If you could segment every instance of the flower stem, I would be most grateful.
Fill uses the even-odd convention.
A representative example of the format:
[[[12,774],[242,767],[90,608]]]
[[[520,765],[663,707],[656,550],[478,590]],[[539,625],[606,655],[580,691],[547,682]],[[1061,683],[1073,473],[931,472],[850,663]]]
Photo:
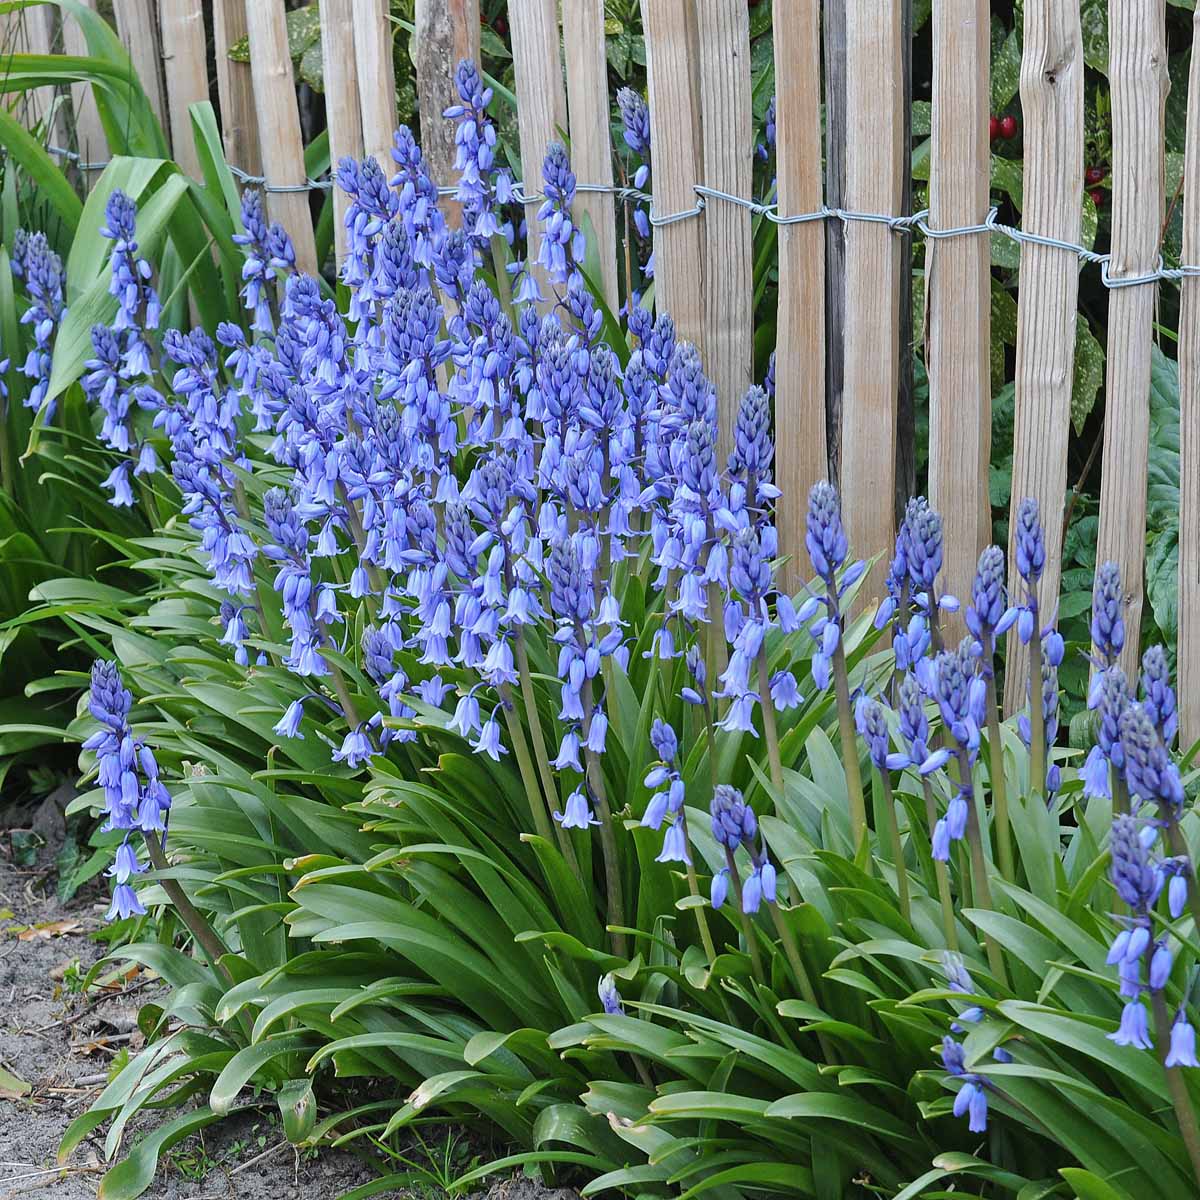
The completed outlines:
[[[231,987],[234,981],[220,960],[229,951],[213,927],[191,901],[178,881],[163,875],[171,868],[157,834],[143,832],[151,863],[161,877],[159,881],[182,920],[208,958],[212,967],[223,979]]]
[[[782,795],[784,786],[780,748],[773,704],[770,696],[768,668],[765,646],[760,646],[757,658],[758,683],[765,736],[772,784],[777,794]],[[776,809],[778,812],[778,800],[776,800]]]
[[[760,984],[765,983],[765,975],[756,936],[750,916],[743,909],[743,892],[741,879],[733,852],[725,847],[726,859],[743,933],[751,960],[754,976]]]
[[[539,716],[526,647],[523,627],[516,628],[515,643],[522,699],[533,745],[533,755],[545,795],[548,811],[552,812],[557,797],[550,769],[547,749]],[[567,831],[556,825],[555,830],[562,853],[576,875],[580,878],[580,870],[571,840]]]
[[[949,741],[955,744],[960,786],[967,804],[967,821],[966,830],[971,859],[975,906],[993,912],[987,862],[983,845],[969,762],[965,748],[950,736]],[[998,945],[986,931],[983,935],[989,965],[996,980],[1003,986],[1007,987],[1007,977],[1003,956]]]
[[[1190,1160],[1194,1177],[1200,1189],[1200,1131],[1197,1127],[1196,1117],[1180,1067],[1166,1066],[1170,1040],[1170,1018],[1162,991],[1151,989],[1151,1006],[1155,1023],[1158,1054],[1164,1070],[1166,1081],[1184,1145]]]
[[[868,849],[868,832],[853,714],[851,709],[847,666],[841,638],[834,652],[832,662],[843,762],[848,798],[853,856],[866,873],[871,874],[871,864]]]
[[[1002,878],[1011,883],[1015,878],[1011,831],[1008,807],[1007,794],[995,677],[992,667],[992,646],[990,636],[985,646],[987,722],[989,746],[990,778],[993,801],[993,816],[996,832],[998,863]]]
[[[709,927],[705,908],[703,904],[696,906],[696,918],[699,934],[706,956],[707,960],[710,965],[715,961],[716,953],[715,947]],[[693,862],[689,860],[686,865],[688,882],[690,894],[696,898],[701,898],[696,870]]]
[[[1198,891],[1195,869],[1185,837],[1177,820],[1172,817],[1167,817],[1166,824],[1169,844],[1173,855],[1184,860],[1187,864],[1187,874],[1186,878],[1189,908],[1195,927],[1194,937],[1200,937],[1200,891]]]
[[[801,995],[806,1002],[816,1007],[820,1007],[812,982],[803,963],[795,936],[777,903],[771,901],[768,906],[770,910],[794,978]],[[824,1058],[827,1063],[833,1062],[834,1058],[831,1047],[822,1032],[816,1034]]]
[[[1036,602],[1032,600],[1034,627],[1030,642],[1030,681],[1029,685],[1030,701],[1030,796],[1044,794],[1046,773],[1045,758],[1046,750],[1044,716],[1042,700],[1042,660],[1041,639]]]
[[[531,812],[538,834],[549,842],[555,839],[556,829],[538,786],[521,726],[516,717],[509,686],[505,684],[500,687],[501,707],[504,713],[514,754],[530,806]],[[566,836],[564,831],[558,828],[559,841]]]
[[[911,907],[908,877],[895,809],[895,803],[890,774],[886,769],[879,772],[883,788],[884,810],[896,873],[900,912],[905,922],[911,925]]]
[[[595,803],[600,823],[599,828],[602,852],[605,862],[605,878],[608,924],[622,927],[626,926],[622,882],[612,814],[607,797],[600,760],[596,752],[585,747],[585,764],[587,784]],[[584,729],[585,739],[590,730],[594,709],[594,699],[590,680],[581,691],[585,717]],[[624,958],[627,952],[625,933],[615,931],[611,933],[613,953]]]
[[[957,951],[958,945],[955,916],[950,886],[948,865],[945,861],[933,860],[942,916],[943,928],[948,950]],[[927,820],[931,835],[937,821],[937,810],[931,784],[927,776],[922,778]]]

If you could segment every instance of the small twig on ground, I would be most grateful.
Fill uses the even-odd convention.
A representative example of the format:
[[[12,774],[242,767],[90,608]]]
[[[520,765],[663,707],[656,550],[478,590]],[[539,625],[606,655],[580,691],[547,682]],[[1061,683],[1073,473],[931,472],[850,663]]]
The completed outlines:
[[[275,1154],[280,1150],[292,1144],[285,1140],[261,1152],[227,1173],[231,1177],[257,1164],[263,1160]]]

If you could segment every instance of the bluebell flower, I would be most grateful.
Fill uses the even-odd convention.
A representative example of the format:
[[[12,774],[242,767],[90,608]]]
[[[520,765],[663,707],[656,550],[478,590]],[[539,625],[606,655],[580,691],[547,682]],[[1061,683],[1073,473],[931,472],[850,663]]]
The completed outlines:
[[[1181,1006],[1171,1027],[1169,1051],[1163,1063],[1167,1068],[1178,1067],[1200,1068],[1200,1063],[1196,1056],[1196,1037],[1194,1028],[1187,1019],[1184,1011]]]
[[[604,1012],[611,1015],[623,1015],[624,1011],[620,994],[617,988],[614,977],[610,972],[600,978],[597,990]]]
[[[584,257],[586,248],[583,231],[574,225],[571,212],[576,190],[576,180],[565,149],[560,143],[551,143],[547,148],[542,171],[545,198],[537,216],[543,227],[541,245],[537,260],[554,282],[565,285]]]
[[[948,1035],[943,1039],[942,1056],[944,1069],[952,1076],[962,1081],[955,1099],[953,1110],[956,1117],[968,1116],[969,1130],[973,1133],[986,1133],[988,1104],[986,1091],[987,1081],[980,1075],[966,1072],[963,1046]]]
[[[15,233],[11,257],[11,268],[15,276],[24,282],[31,302],[21,315],[20,323],[32,327],[34,343],[19,371],[33,383],[25,402],[26,407],[36,410],[41,409],[46,401],[52,369],[52,350],[56,333],[67,313],[65,298],[65,273],[61,259],[52,249],[43,232],[27,234],[19,228]],[[46,423],[53,419],[55,402],[51,402],[45,414]]]
[[[888,770],[889,750],[889,732],[882,704],[876,699],[864,695],[859,697],[855,707],[855,717],[857,729],[867,746],[868,753],[873,764],[882,772]]]
[[[577,829],[586,830],[591,826],[599,823],[592,814],[590,803],[582,785],[568,796],[562,813],[554,812],[554,819],[560,823],[564,829]]]

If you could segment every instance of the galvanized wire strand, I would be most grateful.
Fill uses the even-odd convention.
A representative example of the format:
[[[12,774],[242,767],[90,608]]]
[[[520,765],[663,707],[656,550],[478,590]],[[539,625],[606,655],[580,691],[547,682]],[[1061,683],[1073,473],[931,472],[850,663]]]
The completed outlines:
[[[702,215],[709,200],[738,206],[779,226],[831,220],[880,224],[901,235],[918,235],[932,242],[962,237],[1000,235],[1019,245],[1026,244],[1061,250],[1076,256],[1081,262],[1099,266],[1102,286],[1111,290],[1200,277],[1200,264],[1166,265],[1160,254],[1156,269],[1129,275],[1113,275],[1110,256],[1076,243],[1028,231],[999,221],[997,208],[993,205],[981,223],[945,228],[931,226],[928,208],[908,215],[863,212],[824,205],[807,213],[781,214],[777,203],[762,203],[703,185],[693,185],[697,203],[692,207],[664,214],[654,210],[653,195],[637,188],[616,184],[576,183],[576,192],[611,194],[618,202],[648,205],[648,219],[653,228],[662,228]],[[229,170],[241,183],[256,186],[268,193],[293,193],[331,189],[335,183],[329,176],[288,185],[269,183],[265,177],[251,174],[230,163]],[[83,161],[75,151],[47,145],[46,152],[77,164],[80,170],[90,172],[103,170],[109,163]],[[539,203],[547,197],[540,191],[526,193],[520,181],[512,184],[513,199],[520,204]],[[438,196],[456,196],[457,187],[437,187]]]

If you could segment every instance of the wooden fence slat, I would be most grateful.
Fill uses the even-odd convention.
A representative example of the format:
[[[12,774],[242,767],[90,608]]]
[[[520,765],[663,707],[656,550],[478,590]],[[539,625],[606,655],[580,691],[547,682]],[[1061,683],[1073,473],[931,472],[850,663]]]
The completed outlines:
[[[983,535],[990,540],[990,511],[987,486],[990,445],[990,238],[984,234],[927,241],[926,255],[929,403],[929,483],[931,504],[943,515],[945,543],[943,586],[953,596],[968,598]],[[982,223],[988,211],[990,158],[988,145],[990,28],[988,0],[946,0],[933,11],[933,92],[931,142],[930,229],[952,229]]]
[[[697,203],[695,184],[702,182],[699,98],[693,68],[692,46],[696,38],[696,13],[690,0],[642,0],[650,115],[653,212],[661,217],[693,209]],[[673,317],[678,337],[697,344],[703,353],[704,313],[702,263],[702,222],[693,217],[654,229],[655,309]]]
[[[170,131],[161,70],[162,59],[156,0],[113,0],[113,8],[119,36],[129,54],[131,62],[149,102],[169,144]]]
[[[1021,246],[1015,385],[1014,455],[1010,507],[1010,530],[1015,530],[1017,509],[1026,497],[1037,498],[1044,528],[1046,561],[1039,592],[1039,611],[1048,619],[1045,609],[1059,593],[1076,325],[1079,267],[1073,253],[1028,243]],[[1020,88],[1025,150],[1023,225],[1031,232],[1077,244],[1081,233],[1080,187],[1083,174],[1084,128],[1084,66],[1079,6],[1051,0],[1026,0]],[[1015,632],[1009,638],[1004,705],[1011,714],[1026,702],[1028,652]],[[1009,587],[1018,587],[1014,537],[1009,536]]]
[[[252,175],[260,175],[262,166],[257,123],[255,113],[251,67],[248,63],[236,62],[228,58],[228,49],[247,34],[244,0],[213,0],[214,48],[223,147],[227,161]]]
[[[811,486],[827,474],[825,390],[825,240],[824,221],[778,226],[778,262],[779,278],[775,373],[776,482],[783,493],[775,507],[781,553],[788,558],[784,573],[786,590],[794,593],[807,573],[804,546],[807,499]],[[776,69],[776,153],[778,214],[785,216],[815,211],[822,203],[820,0],[774,0],[774,49]]]
[[[563,141],[567,125],[565,89],[563,81],[555,0],[511,0],[509,14],[513,50],[522,174],[526,195],[535,195],[541,192],[543,163],[547,146],[554,141]],[[548,308],[552,305],[553,295],[547,275],[535,262],[540,244],[537,216],[541,201],[530,201],[525,207],[528,235],[527,258]]]
[[[746,208],[718,200],[708,200],[703,219],[704,251],[704,337],[700,348],[718,395],[718,461],[725,462],[731,449],[738,406],[752,378],[752,247],[751,213]],[[698,27],[701,117],[704,185],[734,196],[750,198],[752,183],[753,119],[751,105],[749,11],[745,0],[706,0]]]
[[[1164,114],[1167,83],[1164,0],[1109,0],[1110,53],[1109,73],[1113,116],[1111,273],[1114,278],[1151,272],[1157,268],[1163,205]],[[1149,433],[1149,392],[1153,325],[1157,286],[1149,284],[1115,289],[1110,294],[1105,418],[1097,563],[1112,559],[1120,564],[1126,601],[1125,619],[1126,639],[1121,665],[1132,678],[1138,668],[1143,586]]]
[[[331,162],[334,168],[344,156],[361,161],[364,151],[351,0],[323,0],[320,12],[324,79]],[[349,201],[347,194],[335,184],[333,192],[335,259],[339,271],[348,251],[348,233],[344,220]]]
[[[397,121],[393,48],[395,27],[389,18],[388,0],[353,0],[354,41],[359,91],[363,144],[366,153],[376,158],[389,178],[395,169],[391,153]]]
[[[75,134],[74,144],[82,163],[99,163],[107,160],[109,153],[107,139],[101,123],[91,83],[76,83],[71,89]],[[80,25],[66,10],[62,13],[64,53],[73,56],[88,56],[88,47]],[[97,179],[100,172],[80,170],[86,189]],[[81,0],[85,7],[95,11],[97,0]]]
[[[480,19],[479,0],[416,0],[414,34],[418,104],[421,117],[421,143],[424,156],[432,177],[441,185],[451,186],[457,183],[455,135],[456,124],[442,117],[444,109],[459,102],[454,71],[461,60],[468,59],[478,65],[480,56]],[[449,195],[440,202],[450,227],[457,228],[461,225],[461,206]]]
[[[245,12],[249,36],[256,111],[263,131],[261,146],[264,163],[263,173],[269,185],[291,186],[304,184],[307,178],[291,60],[289,53],[283,0],[246,0]],[[287,192],[267,191],[266,196],[270,216],[281,223],[291,236],[299,270],[315,275],[319,269],[307,191]]]
[[[580,182],[612,185],[613,181],[612,148],[604,25],[605,17],[603,0],[577,0],[562,7],[563,36],[572,166]],[[590,220],[600,268],[600,278],[596,281],[613,313],[619,308],[616,251],[616,209],[612,194],[579,192],[574,206],[578,221]]]
[[[903,244],[885,223],[851,221],[846,228],[845,368],[842,425],[841,490],[844,521],[854,554],[863,558],[882,555],[862,587],[860,605],[882,597],[888,557],[895,543],[894,494],[897,401],[900,256]],[[910,168],[903,160],[903,81],[901,0],[874,0],[870,4],[850,3],[846,9],[846,207],[853,211],[887,214],[897,213],[902,190],[902,173]]]
[[[830,481],[840,487],[841,444],[845,362],[844,335],[846,293],[845,255],[845,226],[840,220],[826,220],[825,225],[825,376],[826,432]],[[846,0],[822,0],[822,31],[824,48],[825,202],[831,209],[845,207],[846,109]]]
[[[199,158],[192,134],[189,105],[209,99],[206,33],[202,0],[160,0],[159,17],[162,34],[163,61],[174,157],[184,173],[196,179],[202,178]]]
[[[1179,322],[1180,480],[1178,683],[1181,723],[1180,745],[1189,747],[1200,735],[1200,595],[1200,278],[1188,277],[1183,280]],[[1184,263],[1200,262],[1200,10],[1193,19],[1193,34],[1186,124],[1182,254]]]

